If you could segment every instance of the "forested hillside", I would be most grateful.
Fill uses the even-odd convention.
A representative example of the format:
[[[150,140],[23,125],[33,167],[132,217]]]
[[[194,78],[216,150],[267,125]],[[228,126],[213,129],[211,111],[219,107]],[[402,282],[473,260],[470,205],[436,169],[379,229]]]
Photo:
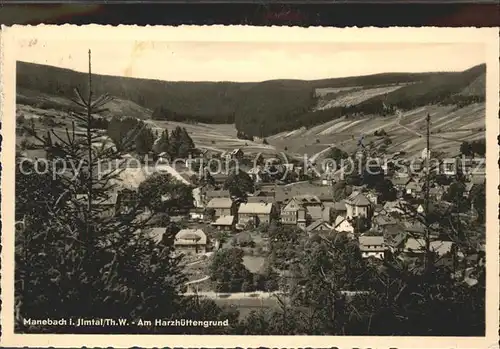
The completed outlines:
[[[317,125],[343,116],[350,117],[360,117],[373,114],[384,115],[392,114],[395,108],[406,110],[430,104],[455,104],[462,106],[472,103],[484,101],[485,92],[484,79],[486,67],[484,63],[463,72],[451,73],[392,73],[353,77],[307,81],[299,80],[274,80],[257,83],[209,82],[177,82],[98,75],[94,75],[94,86],[97,94],[108,93],[122,100],[128,100],[152,111],[149,117],[172,121],[214,123],[235,123],[239,131],[252,136],[267,136],[289,130]],[[21,62],[17,63],[17,81],[18,87],[56,96],[72,96],[75,85],[85,92],[86,82],[86,75],[75,71],[48,66]],[[364,87],[410,83],[387,94],[375,96],[355,105],[338,106],[322,110],[315,110],[320,97],[316,93],[316,89],[342,87]],[[19,103],[26,104],[34,103],[28,98],[20,98]],[[49,103],[46,108],[55,108],[54,103]]]

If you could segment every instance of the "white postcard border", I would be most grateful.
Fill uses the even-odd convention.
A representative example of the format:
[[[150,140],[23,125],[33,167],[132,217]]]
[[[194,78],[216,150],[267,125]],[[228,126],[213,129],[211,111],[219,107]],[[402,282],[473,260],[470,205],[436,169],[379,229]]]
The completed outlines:
[[[2,151],[1,155],[2,171],[2,215],[1,290],[2,310],[1,315],[2,335],[1,346],[38,346],[69,347],[76,346],[99,347],[164,347],[270,347],[289,348],[293,347],[386,348],[406,348],[417,347],[440,348],[498,348],[499,296],[499,250],[498,191],[499,181],[498,162],[499,106],[499,55],[498,28],[325,28],[225,26],[186,26],[172,27],[102,26],[94,25],[82,26],[66,25],[61,26],[41,25],[27,26],[1,27],[1,73]],[[344,42],[371,43],[375,42],[396,43],[485,43],[487,68],[486,116],[487,170],[488,175],[487,188],[487,294],[486,301],[487,317],[486,337],[477,338],[445,337],[436,337],[304,336],[211,336],[189,335],[176,336],[170,335],[53,335],[13,334],[14,266],[14,192],[15,96],[16,42],[35,38],[52,38],[56,40],[121,40],[154,41],[229,42],[233,41],[256,42]]]

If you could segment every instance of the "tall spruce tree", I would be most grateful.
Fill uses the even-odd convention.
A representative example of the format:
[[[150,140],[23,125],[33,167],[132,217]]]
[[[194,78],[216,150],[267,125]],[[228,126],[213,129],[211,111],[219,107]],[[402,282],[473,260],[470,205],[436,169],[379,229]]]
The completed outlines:
[[[173,319],[188,316],[199,319],[205,317],[204,311],[208,311],[212,319],[226,316],[211,302],[179,296],[186,279],[181,270],[181,257],[173,255],[173,237],[166,228],[162,244],[157,244],[148,234],[148,221],[143,219],[139,207],[133,207],[127,214],[107,215],[100,204],[116,197],[116,186],[119,170],[106,166],[123,155],[123,149],[95,145],[97,135],[90,125],[92,115],[100,113],[111,98],[106,95],[94,99],[92,91],[92,79],[89,50],[89,65],[88,88],[85,95],[79,89],[75,90],[76,98],[72,101],[82,110],[72,116],[85,126],[85,134],[75,133],[75,124],[62,135],[51,129],[44,136],[33,129],[28,130],[47,151],[49,171],[55,177],[50,182],[41,177],[32,181],[37,174],[26,175],[26,170],[16,172],[17,207],[16,215],[23,218],[22,234],[16,234],[15,296],[16,304],[16,329],[21,332],[98,333],[153,333],[158,331],[172,333],[191,333],[193,328],[150,328],[131,325],[138,319]],[[100,318],[125,319],[129,323],[125,326],[110,325],[89,327],[61,326],[28,326],[23,323],[22,318]],[[196,333],[207,333],[215,329],[196,328]]]

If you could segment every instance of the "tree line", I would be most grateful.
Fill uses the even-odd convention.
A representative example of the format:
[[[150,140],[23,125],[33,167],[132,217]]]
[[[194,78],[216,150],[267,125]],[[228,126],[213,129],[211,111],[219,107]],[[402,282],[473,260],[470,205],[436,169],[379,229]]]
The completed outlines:
[[[156,154],[166,153],[172,159],[187,159],[189,155],[193,155],[195,148],[195,144],[185,128],[178,126],[169,133],[167,129],[163,130],[159,134],[158,130],[153,131],[150,126],[142,120],[131,117],[113,117],[109,122],[107,129],[107,134],[113,142],[116,148],[120,151],[134,151],[142,156],[152,152]]]

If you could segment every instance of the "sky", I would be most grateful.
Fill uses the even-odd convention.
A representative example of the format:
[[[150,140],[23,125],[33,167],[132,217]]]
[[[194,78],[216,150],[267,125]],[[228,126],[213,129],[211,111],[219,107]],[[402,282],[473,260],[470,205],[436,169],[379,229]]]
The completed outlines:
[[[110,41],[32,40],[25,40],[18,47],[17,60],[61,67],[83,72],[88,71],[88,49],[92,49],[92,71],[97,74],[101,74],[174,81],[230,81],[245,82],[278,79],[320,79],[392,72],[460,71],[485,62],[485,48],[482,44],[467,43],[433,44],[411,43],[306,43],[293,42],[285,43],[261,42],[162,42]]]

